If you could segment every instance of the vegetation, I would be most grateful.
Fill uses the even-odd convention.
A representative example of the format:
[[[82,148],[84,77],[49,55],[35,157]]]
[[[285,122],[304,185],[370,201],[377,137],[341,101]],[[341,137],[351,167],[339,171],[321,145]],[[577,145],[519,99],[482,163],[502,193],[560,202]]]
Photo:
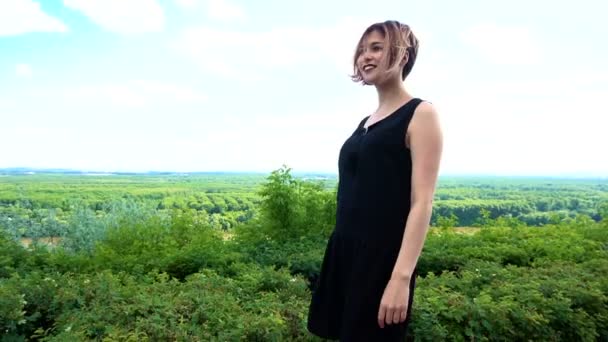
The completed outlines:
[[[325,247],[335,221],[335,179],[312,180],[294,176],[288,168],[280,168],[269,175],[123,176],[94,177],[45,175],[0,177],[0,336],[3,341],[37,340],[70,341],[76,340],[317,341],[305,330],[311,284],[317,279]],[[440,180],[433,223],[420,260],[409,339],[417,341],[606,341],[608,332],[608,183],[597,180],[499,179],[448,179]],[[33,238],[32,245],[25,249],[19,241],[25,237]],[[50,247],[41,237],[59,237]],[[464,234],[457,226],[473,226]]]

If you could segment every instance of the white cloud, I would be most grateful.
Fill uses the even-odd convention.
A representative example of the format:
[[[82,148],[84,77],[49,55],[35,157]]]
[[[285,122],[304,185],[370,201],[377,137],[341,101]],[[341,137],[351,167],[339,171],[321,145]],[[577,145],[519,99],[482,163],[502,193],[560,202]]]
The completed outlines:
[[[230,1],[224,0],[174,0],[177,5],[178,6],[187,11],[198,14],[195,10],[204,10],[206,15],[210,18],[221,21],[241,21],[247,18],[244,8]]]
[[[200,6],[200,0],[175,0],[175,2],[178,6],[183,8],[186,9],[191,9]]]
[[[40,4],[31,0],[2,0],[0,3],[0,36],[7,36],[18,35],[33,32],[64,32],[68,31],[67,26],[60,20],[47,14],[40,8]]]
[[[351,18],[344,18],[333,25],[324,27],[285,27],[264,31],[253,32],[220,30],[205,26],[186,29],[173,44],[174,48],[189,57],[203,69],[223,76],[256,79],[266,72],[305,63],[322,62],[329,62],[340,68],[345,75],[351,72],[351,57],[359,36],[371,21]]]
[[[165,97],[173,101],[181,103],[199,102],[203,102],[207,100],[207,97],[201,93],[189,87],[155,81],[147,81],[139,80],[133,82],[133,85],[148,96],[161,97]]]
[[[15,72],[17,76],[27,78],[31,78],[33,75],[33,71],[30,65],[22,63],[15,65]]]
[[[97,24],[109,31],[117,33],[131,34],[163,31],[165,23],[165,18],[163,10],[159,3],[155,0],[64,0],[64,5],[70,8],[81,12]]]
[[[241,20],[245,18],[245,14],[244,10],[240,7],[234,4],[230,3],[225,0],[208,0],[207,10],[210,17],[217,19],[229,21],[232,20]]]
[[[581,73],[570,75],[562,75],[554,79],[530,80],[521,83],[489,82],[477,86],[473,85],[452,91],[446,96],[436,98],[443,124],[445,137],[444,157],[442,168],[445,173],[484,173],[498,175],[520,174],[534,175],[581,174],[608,175],[608,158],[602,158],[605,132],[608,122],[608,104],[601,100],[608,95],[608,78],[586,77]],[[466,94],[475,94],[474,101]]]
[[[68,89],[63,93],[67,100],[76,101],[94,102],[103,104],[108,103],[115,106],[124,107],[141,107],[154,104],[165,103],[179,104],[190,103],[200,103],[207,100],[207,96],[196,90],[189,87],[174,84],[145,80],[136,80],[126,83],[97,85]]]
[[[247,170],[268,172],[285,164],[299,171],[337,172],[337,163],[339,150],[343,142],[352,132],[363,117],[374,108],[376,96],[371,89],[367,92],[359,89],[358,95],[349,101],[316,102],[292,108],[289,113],[263,112],[245,116],[224,116],[207,120],[207,124],[196,137],[186,138],[190,143],[184,145],[184,149],[176,148],[174,150],[192,150],[200,154],[200,159],[214,164],[211,169],[228,170]],[[220,150],[212,146],[223,146]]]
[[[485,58],[489,61],[496,64],[517,65],[525,65],[539,63],[542,57],[542,52],[540,47],[540,43],[534,36],[530,29],[526,27],[514,26],[501,26],[490,23],[477,25],[469,28],[460,35],[464,43],[472,47]]]

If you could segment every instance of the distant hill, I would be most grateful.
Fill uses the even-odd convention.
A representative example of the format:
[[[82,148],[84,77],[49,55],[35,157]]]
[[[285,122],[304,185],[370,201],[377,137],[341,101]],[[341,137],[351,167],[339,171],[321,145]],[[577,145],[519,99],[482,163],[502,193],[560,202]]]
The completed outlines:
[[[59,168],[40,168],[18,167],[12,167],[10,168],[0,168],[0,175],[21,175],[44,174],[85,175],[93,176],[98,175],[108,176],[115,175],[139,175],[162,176],[172,176],[205,175],[210,176],[233,175],[266,175],[271,172],[239,171],[196,171],[192,172],[172,171],[112,171],[82,170]],[[594,179],[603,181],[608,179],[608,175],[600,172],[595,173],[591,172],[581,172],[577,173],[558,173],[551,175],[511,175],[503,174],[499,175],[483,174],[444,174],[440,176],[441,181],[452,178],[457,179],[470,178],[485,179],[530,179],[534,180],[541,179]],[[321,172],[301,172],[293,171],[292,174],[298,178],[310,180],[322,180],[333,179],[337,177],[337,173]]]
[[[139,172],[129,171],[108,171],[82,170],[55,168],[39,168],[17,167],[10,168],[0,168],[0,175],[21,175],[44,174],[86,175],[149,175],[158,176],[169,175],[173,176],[186,175],[211,175],[215,176],[228,175],[266,175],[266,172],[229,171],[201,171],[189,172],[167,171],[143,171]],[[303,172],[294,172],[293,174],[298,177],[314,180],[322,180],[336,178],[336,174],[325,173]]]
[[[66,174],[75,173],[79,174],[83,173],[83,171],[67,169],[52,168],[46,169],[37,168],[17,167],[12,168],[0,168],[0,174],[21,174],[44,173],[53,173]]]

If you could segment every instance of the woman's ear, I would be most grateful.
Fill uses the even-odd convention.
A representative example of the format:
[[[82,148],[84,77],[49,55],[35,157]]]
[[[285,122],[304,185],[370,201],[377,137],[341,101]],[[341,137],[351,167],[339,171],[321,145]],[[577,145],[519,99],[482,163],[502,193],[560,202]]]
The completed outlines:
[[[409,60],[409,51],[406,50],[406,52],[401,62],[400,61],[400,66],[403,67],[406,65]]]

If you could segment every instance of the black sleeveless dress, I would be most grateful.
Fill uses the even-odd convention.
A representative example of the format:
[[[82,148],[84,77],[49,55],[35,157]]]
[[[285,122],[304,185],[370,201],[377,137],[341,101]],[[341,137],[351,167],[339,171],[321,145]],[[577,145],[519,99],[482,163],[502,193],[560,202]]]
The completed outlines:
[[[379,327],[377,320],[380,302],[393,270],[401,245],[410,207],[412,163],[409,149],[405,145],[405,137],[408,126],[416,108],[422,101],[418,99],[412,99],[387,117],[373,124],[366,129],[364,125],[369,117],[364,118],[354,132],[344,143],[339,154],[339,176],[336,225],[328,241],[318,281],[314,284],[307,325],[309,331],[320,337],[345,341],[404,341],[408,324],[410,320],[414,294],[416,271],[412,274],[407,318],[404,323],[387,325],[383,328]]]

